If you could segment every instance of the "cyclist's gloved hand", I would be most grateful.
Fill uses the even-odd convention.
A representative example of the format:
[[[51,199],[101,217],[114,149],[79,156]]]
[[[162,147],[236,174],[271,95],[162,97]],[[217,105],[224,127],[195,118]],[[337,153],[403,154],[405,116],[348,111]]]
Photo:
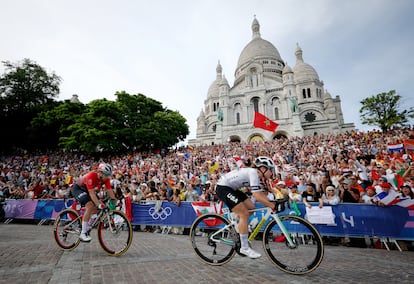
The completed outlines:
[[[274,206],[273,211],[276,212],[281,212],[285,210],[285,202],[280,202],[276,201],[275,203],[274,201]]]
[[[97,208],[101,210],[106,208],[106,205],[104,203],[100,202],[97,207],[99,207]]]

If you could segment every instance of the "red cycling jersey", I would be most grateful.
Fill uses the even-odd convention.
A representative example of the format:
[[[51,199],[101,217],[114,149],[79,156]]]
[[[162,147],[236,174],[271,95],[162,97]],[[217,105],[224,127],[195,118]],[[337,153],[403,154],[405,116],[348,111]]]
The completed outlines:
[[[86,174],[79,179],[77,183],[80,187],[85,188],[89,191],[90,190],[92,190],[96,188],[100,189],[103,185],[105,185],[105,189],[110,190],[111,188],[110,180],[109,178],[104,182],[101,181],[98,177],[98,173],[93,171]]]

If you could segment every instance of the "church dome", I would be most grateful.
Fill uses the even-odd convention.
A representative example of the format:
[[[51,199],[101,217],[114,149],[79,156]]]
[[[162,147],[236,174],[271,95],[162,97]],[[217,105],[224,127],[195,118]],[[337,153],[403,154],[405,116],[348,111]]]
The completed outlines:
[[[261,38],[260,31],[260,26],[256,18],[253,21],[252,26],[253,38],[245,47],[242,51],[239,57],[237,68],[236,71],[243,65],[253,59],[260,59],[264,58],[269,59],[273,59],[278,61],[282,61],[279,52],[273,44],[268,41]]]
[[[293,73],[293,72],[290,66],[286,63],[285,66],[282,71],[282,74]]]
[[[294,73],[295,81],[298,83],[308,81],[319,81],[319,77],[317,73],[313,67],[303,61],[302,53],[302,49],[298,46],[295,52],[296,58],[296,64],[293,69]]]
[[[222,81],[222,67],[219,61],[218,64],[216,68],[216,78],[211,84],[208,90],[207,98],[219,97],[219,87]]]

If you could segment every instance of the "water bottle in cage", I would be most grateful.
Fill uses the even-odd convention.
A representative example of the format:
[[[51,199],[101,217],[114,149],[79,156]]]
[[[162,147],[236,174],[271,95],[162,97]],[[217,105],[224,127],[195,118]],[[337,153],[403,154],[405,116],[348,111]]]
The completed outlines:
[[[97,214],[93,214],[90,218],[90,220],[88,222],[88,227],[91,228],[94,222],[98,215]]]
[[[259,222],[258,217],[255,217],[250,221],[248,226],[249,232],[252,232],[255,228]]]

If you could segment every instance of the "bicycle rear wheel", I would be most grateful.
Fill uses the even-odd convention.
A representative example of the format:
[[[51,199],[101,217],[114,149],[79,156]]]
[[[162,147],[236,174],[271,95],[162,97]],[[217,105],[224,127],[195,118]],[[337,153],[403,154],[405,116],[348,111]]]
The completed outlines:
[[[74,249],[78,246],[80,241],[79,236],[81,232],[81,218],[78,212],[74,210],[70,209],[65,209],[59,213],[55,220],[54,225],[54,237],[56,242],[58,246],[65,250],[70,251]]]
[[[235,254],[238,240],[238,235],[233,226],[228,226],[231,221],[220,215],[211,213],[209,214],[202,215],[194,221],[190,230],[190,238],[193,250],[205,263],[212,265],[221,265],[230,261]]]
[[[111,210],[110,212],[104,213],[98,225],[98,239],[101,246],[106,253],[112,256],[119,256],[125,253],[129,248],[132,242],[133,234],[132,226],[127,216],[121,211],[115,210]]]
[[[294,243],[294,246],[290,246],[285,236],[283,235],[279,226],[275,220],[270,221],[266,227],[263,236],[263,242],[265,253],[273,264],[278,268],[285,272],[292,274],[299,275],[308,273],[316,269],[322,261],[324,253],[324,248],[321,236],[315,227],[309,222],[301,217],[290,215],[279,216],[279,217],[289,233]]]

